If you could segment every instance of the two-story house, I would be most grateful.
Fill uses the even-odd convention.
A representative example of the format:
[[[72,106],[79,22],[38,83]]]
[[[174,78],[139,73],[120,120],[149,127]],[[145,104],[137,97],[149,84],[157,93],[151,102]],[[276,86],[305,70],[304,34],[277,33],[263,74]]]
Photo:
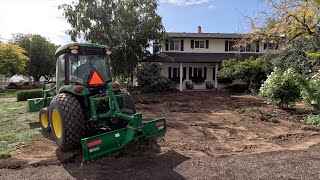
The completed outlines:
[[[161,52],[153,57],[150,61],[159,63],[162,67],[161,74],[175,81],[179,86],[180,91],[188,88],[191,83],[194,89],[204,89],[208,88],[207,84],[211,84],[215,88],[220,88],[224,85],[218,83],[217,74],[223,60],[235,59],[244,60],[250,57],[250,56],[257,57],[265,53],[269,50],[274,50],[278,49],[278,46],[264,43],[258,41],[250,44],[245,47],[239,48],[235,47],[236,42],[243,38],[244,34],[228,33],[203,33],[199,25],[197,33],[189,33],[181,32],[183,33],[167,32],[167,40],[163,42]]]

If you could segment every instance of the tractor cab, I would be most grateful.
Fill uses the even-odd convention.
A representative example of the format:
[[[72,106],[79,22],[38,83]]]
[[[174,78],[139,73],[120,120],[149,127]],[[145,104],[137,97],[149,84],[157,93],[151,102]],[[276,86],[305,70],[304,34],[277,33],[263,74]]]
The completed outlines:
[[[57,59],[56,65],[56,69],[57,93],[62,86],[71,84],[80,85],[87,87],[95,87],[103,86],[107,83],[112,81],[110,70],[108,62],[110,53],[109,49],[105,46],[93,44],[72,43],[62,46],[57,50],[55,55]]]

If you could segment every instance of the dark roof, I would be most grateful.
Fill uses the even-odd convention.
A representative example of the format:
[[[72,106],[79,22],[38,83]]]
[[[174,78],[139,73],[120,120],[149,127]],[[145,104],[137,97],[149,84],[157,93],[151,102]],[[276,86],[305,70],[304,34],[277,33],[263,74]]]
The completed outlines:
[[[246,34],[229,33],[194,33],[176,32],[167,32],[167,36],[170,38],[204,38],[221,39],[239,39],[244,37],[245,35]]]
[[[165,53],[163,52],[157,55],[148,57],[145,61],[158,62],[179,63],[219,63],[223,61],[224,60],[235,59],[239,60],[243,60],[247,59],[252,56],[256,58],[262,55],[263,54],[251,53],[242,53],[244,54],[236,53],[179,53],[167,52]]]

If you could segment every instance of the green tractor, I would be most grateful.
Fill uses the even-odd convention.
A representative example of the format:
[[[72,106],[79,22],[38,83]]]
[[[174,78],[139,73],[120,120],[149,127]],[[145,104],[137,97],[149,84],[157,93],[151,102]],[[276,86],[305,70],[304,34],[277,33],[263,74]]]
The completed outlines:
[[[136,109],[131,95],[125,90],[121,88],[118,83],[112,81],[110,70],[108,62],[110,53],[109,49],[105,46],[94,44],[72,43],[59,47],[55,54],[57,60],[56,65],[56,82],[43,82],[42,86],[43,94],[43,98],[28,99],[28,110],[31,112],[39,111],[39,120],[44,131],[51,131],[54,139],[57,145],[61,150],[66,151],[76,149],[82,146],[84,162],[89,162],[112,153],[120,150],[132,144],[148,140],[165,134],[166,130],[166,120],[161,118],[144,122],[142,120],[142,113],[136,113]]]

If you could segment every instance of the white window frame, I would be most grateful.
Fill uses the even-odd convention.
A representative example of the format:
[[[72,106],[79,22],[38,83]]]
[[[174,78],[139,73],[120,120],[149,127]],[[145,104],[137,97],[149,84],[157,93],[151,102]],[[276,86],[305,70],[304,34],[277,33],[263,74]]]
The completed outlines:
[[[169,42],[169,46],[168,50],[171,51],[180,51],[180,50],[181,46],[180,48],[181,42],[180,40],[170,40]],[[171,49],[171,45],[173,42],[173,49]]]

